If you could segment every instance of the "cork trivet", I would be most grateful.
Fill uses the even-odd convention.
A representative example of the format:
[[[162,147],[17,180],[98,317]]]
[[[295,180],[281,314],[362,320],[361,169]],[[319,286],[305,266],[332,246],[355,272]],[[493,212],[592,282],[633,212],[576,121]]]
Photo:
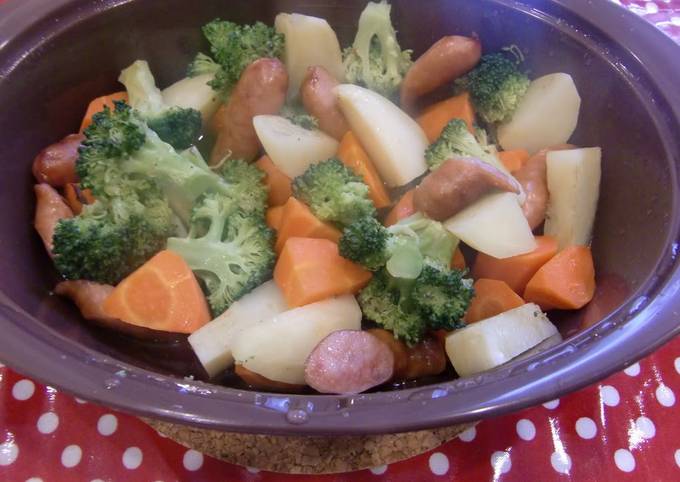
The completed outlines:
[[[360,436],[319,437],[258,435],[223,432],[189,427],[151,419],[143,419],[158,432],[187,447],[230,463],[279,473],[314,474],[348,472],[397,462],[431,450],[454,438],[476,424],[472,423],[421,431],[395,434]]]

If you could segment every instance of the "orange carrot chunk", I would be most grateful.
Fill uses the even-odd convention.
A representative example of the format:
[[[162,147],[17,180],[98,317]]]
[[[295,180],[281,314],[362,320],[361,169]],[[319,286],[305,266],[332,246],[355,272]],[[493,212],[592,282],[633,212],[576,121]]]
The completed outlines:
[[[429,107],[418,117],[417,121],[425,133],[428,140],[431,143],[437,140],[445,126],[453,119],[461,119],[465,121],[471,133],[474,133],[475,114],[469,97],[469,93],[466,92],[435,104]]]
[[[350,130],[343,137],[338,150],[338,158],[357,175],[362,177],[364,181],[369,187],[369,196],[374,203],[375,207],[379,209],[390,205],[390,199],[386,189],[372,162],[354,134]]]
[[[254,164],[266,174],[264,181],[268,189],[268,202],[269,206],[279,206],[285,204],[288,199],[292,196],[291,179],[278,168],[271,160],[268,156],[264,155]]]
[[[370,280],[373,273],[339,255],[337,244],[326,239],[320,239],[292,237],[287,240],[275,267],[274,272],[274,280],[283,293],[289,307],[297,307],[323,300],[335,296],[358,293]]]
[[[453,253],[450,266],[453,268],[461,270],[465,270],[467,266],[466,265],[466,261],[464,257],[462,252],[458,246]]]
[[[529,156],[528,152],[523,149],[519,149],[515,150],[504,151],[498,152],[498,156],[500,160],[510,173],[517,171],[523,167],[524,163],[528,160]]]
[[[114,109],[114,101],[128,101],[128,97],[127,92],[123,91],[99,97],[92,100],[88,106],[79,131],[81,133],[91,124],[94,114],[103,111],[105,106],[109,107],[110,109]]]
[[[266,222],[269,227],[275,230],[279,230],[281,225],[283,216],[283,212],[285,208],[284,206],[276,206],[268,209],[266,213]]]
[[[523,296],[527,302],[533,302],[539,305],[543,310],[558,309],[578,309],[586,305],[593,297],[595,289],[595,275],[592,254],[589,247],[581,246],[570,246],[560,252],[538,270],[528,283]]]
[[[104,301],[103,309],[107,316],[135,325],[156,330],[180,333],[191,333],[210,321],[211,317],[205,297],[192,271],[182,257],[173,252],[166,250],[158,253],[117,285],[109,297]]]
[[[504,281],[509,286],[519,295],[523,294],[527,284],[537,271],[557,253],[558,244],[555,238],[548,236],[536,236],[536,242],[537,246],[535,250],[529,253],[508,258],[500,259],[481,253],[477,256],[472,273],[474,279],[486,278]]]
[[[465,317],[466,323],[473,323],[499,314],[512,309],[516,308],[525,304],[524,300],[513,291],[505,282],[496,280],[486,279],[479,279],[474,284],[475,295],[471,302]]]
[[[384,225],[388,227],[395,224],[402,219],[410,216],[416,212],[414,205],[414,188],[405,193],[388,214],[384,221]]]
[[[284,206],[277,235],[277,239],[275,247],[276,252],[280,253],[288,239],[292,237],[297,237],[327,239],[336,243],[338,242],[342,234],[340,231],[330,224],[322,221],[315,217],[309,208],[303,203],[299,201],[294,197],[290,197]]]

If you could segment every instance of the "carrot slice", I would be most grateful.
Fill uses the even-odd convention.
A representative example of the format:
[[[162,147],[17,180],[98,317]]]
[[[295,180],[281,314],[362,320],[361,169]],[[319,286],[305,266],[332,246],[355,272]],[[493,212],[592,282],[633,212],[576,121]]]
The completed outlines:
[[[375,207],[379,209],[390,205],[390,199],[386,189],[372,162],[354,134],[350,130],[343,137],[338,150],[338,158],[357,175],[362,177],[364,181],[369,187],[369,196],[374,203]]]
[[[465,317],[466,323],[473,323],[499,314],[512,309],[516,308],[525,304],[524,300],[513,291],[505,282],[496,280],[486,279],[479,279],[474,284],[475,295],[471,302]]]
[[[268,209],[266,213],[266,222],[270,228],[275,230],[279,230],[282,222],[285,206],[275,206]]]
[[[256,166],[266,173],[264,181],[269,190],[268,199],[269,206],[279,206],[285,204],[288,199],[292,196],[291,179],[278,168],[271,160],[268,156],[264,155],[259,160],[255,162]]]
[[[560,252],[538,270],[528,283],[523,296],[527,301],[537,303],[543,310],[558,309],[578,309],[586,305],[593,297],[595,289],[595,277],[593,260],[590,248],[583,246],[570,246]]]
[[[309,208],[303,203],[299,201],[294,197],[290,197],[284,206],[277,235],[277,239],[275,247],[276,252],[280,253],[289,238],[297,237],[327,239],[336,243],[338,242],[342,234],[340,231],[330,224],[322,221],[315,217]]]
[[[114,101],[128,101],[128,92],[122,91],[99,97],[92,100],[88,106],[79,131],[81,133],[92,123],[92,119],[95,114],[103,110],[106,105],[112,110],[114,107]]]
[[[466,261],[464,257],[462,252],[458,246],[453,253],[450,266],[453,268],[461,270],[465,270],[467,266]]]
[[[524,164],[529,158],[529,154],[526,150],[522,149],[513,150],[505,151],[498,152],[498,156],[500,160],[510,173],[517,171],[522,168]]]
[[[422,114],[418,117],[417,121],[425,133],[428,140],[431,143],[437,140],[445,126],[453,119],[457,118],[465,121],[470,132],[474,133],[475,114],[469,97],[469,93],[466,92],[435,104],[424,110]]]
[[[104,301],[103,309],[107,316],[135,325],[157,330],[180,333],[191,333],[210,321],[211,317],[205,297],[192,271],[182,257],[175,253],[167,250],[158,253],[117,285],[109,297]]]
[[[89,189],[81,189],[79,184],[75,183],[67,183],[64,188],[64,196],[69,206],[76,216],[82,212],[83,205],[87,204],[91,204],[95,201],[94,197]]]
[[[558,244],[555,238],[548,236],[538,236],[535,238],[537,246],[534,251],[525,254],[503,259],[498,259],[482,253],[478,253],[472,272],[474,279],[486,278],[504,281],[519,295],[523,294],[527,284],[537,271],[558,252]]]
[[[372,273],[360,266],[340,256],[337,244],[326,239],[292,237],[287,240],[275,267],[274,272],[274,280],[281,290],[289,307],[297,307],[326,299],[334,296],[357,293],[361,289],[371,280]]]
[[[405,193],[388,214],[384,221],[384,225],[389,227],[390,226],[405,218],[410,216],[416,212],[414,205],[414,188]]]

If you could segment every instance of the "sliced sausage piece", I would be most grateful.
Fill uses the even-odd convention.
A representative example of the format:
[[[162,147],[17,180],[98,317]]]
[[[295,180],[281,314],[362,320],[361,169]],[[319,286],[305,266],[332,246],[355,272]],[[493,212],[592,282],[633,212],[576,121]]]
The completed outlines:
[[[393,354],[386,344],[370,334],[359,330],[341,330],[332,333],[319,343],[309,356],[306,362],[305,371],[305,379],[309,386],[322,393],[345,394],[354,394],[362,392],[389,380],[393,377],[394,359]]]
[[[73,217],[73,213],[64,200],[54,188],[45,183],[41,183],[34,186],[36,198],[36,208],[34,222],[34,226],[41,238],[50,256],[52,255],[53,245],[53,237],[56,226],[59,220]]]
[[[245,383],[258,390],[274,392],[296,393],[304,390],[305,386],[303,385],[292,384],[271,380],[240,365],[235,365],[234,369],[237,376],[239,376]]]
[[[114,289],[112,285],[107,285],[85,280],[71,280],[60,282],[55,288],[54,292],[59,295],[70,298],[78,307],[83,317],[88,320],[95,321],[107,326],[115,327],[122,322],[106,315],[103,309],[103,302],[111,293]]]
[[[434,337],[427,337],[419,343],[412,346],[409,346],[395,338],[392,332],[382,329],[371,329],[366,331],[383,342],[392,352],[395,360],[393,380],[395,381],[415,379],[420,377],[436,375],[441,373],[445,370],[447,359],[443,344]]]
[[[497,190],[519,193],[519,185],[512,177],[483,161],[473,158],[454,158],[445,162],[437,169],[425,177],[414,193],[414,207],[434,220],[443,221],[448,219],[490,191]]]
[[[280,60],[272,58],[262,58],[255,61],[244,70],[238,82],[231,93],[228,103],[220,107],[213,119],[213,125],[216,131],[217,139],[211,154],[210,164],[215,165],[228,155],[232,159],[253,160],[259,152],[260,144],[252,122],[253,118],[258,115],[277,114],[284,104],[288,87],[288,76],[284,65]]]
[[[521,186],[526,195],[526,199],[522,207],[525,216],[532,230],[536,229],[544,221],[546,214],[549,195],[547,186],[546,163],[547,153],[551,151],[571,149],[576,147],[568,144],[561,144],[539,151],[527,160],[523,167],[514,172],[514,176]]]
[[[425,53],[418,58],[408,71],[401,86],[400,96],[402,109],[409,111],[413,109],[417,98],[432,91],[450,82],[472,70],[478,63],[481,57],[481,44],[478,38],[452,35],[444,37],[431,46]]]
[[[320,129],[340,141],[344,135],[350,129],[343,115],[338,106],[337,99],[333,90],[339,83],[327,70],[319,66],[313,66],[308,68],[300,88],[301,99],[304,107],[307,112],[318,120]]]
[[[70,134],[60,141],[45,148],[37,155],[33,162],[32,171],[34,176],[39,183],[46,183],[54,187],[62,187],[69,183],[74,183],[78,182],[78,177],[76,173],[76,162],[79,156],[78,149],[85,137],[83,134]]]

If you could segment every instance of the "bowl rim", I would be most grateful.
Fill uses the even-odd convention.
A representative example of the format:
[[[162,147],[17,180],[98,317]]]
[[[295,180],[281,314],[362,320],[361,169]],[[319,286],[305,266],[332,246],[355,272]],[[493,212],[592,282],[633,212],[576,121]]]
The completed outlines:
[[[459,379],[431,386],[351,396],[287,395],[240,390],[166,376],[129,365],[68,340],[43,326],[0,291],[0,326],[5,333],[0,339],[0,357],[15,370],[80,397],[130,413],[216,430],[293,435],[328,435],[402,432],[473,421],[514,411],[555,398],[606,377],[641,358],[680,332],[680,323],[675,319],[680,309],[680,265],[677,258],[680,235],[680,219],[671,219],[664,252],[656,268],[656,275],[643,282],[627,302],[602,321],[561,344],[520,362],[512,363],[476,377]],[[680,54],[678,46],[661,31],[614,3],[585,0],[530,0],[519,4],[510,0],[489,0],[499,5],[512,6],[536,17],[554,18],[546,12],[555,8],[579,20],[638,59],[644,59],[644,68],[660,96],[645,105],[662,121],[657,127],[664,133],[680,130],[680,93],[672,81],[680,77],[680,65],[666,60]],[[48,2],[29,0],[10,2],[0,4],[0,74],[7,74],[27,53],[15,58],[5,53],[17,37],[30,34],[31,51],[62,31],[101,12],[136,0],[55,0]],[[672,166],[673,203],[678,206],[680,143],[662,135]],[[46,36],[35,34],[41,22],[59,16],[58,27],[51,27]],[[637,34],[625,36],[633,28]]]

